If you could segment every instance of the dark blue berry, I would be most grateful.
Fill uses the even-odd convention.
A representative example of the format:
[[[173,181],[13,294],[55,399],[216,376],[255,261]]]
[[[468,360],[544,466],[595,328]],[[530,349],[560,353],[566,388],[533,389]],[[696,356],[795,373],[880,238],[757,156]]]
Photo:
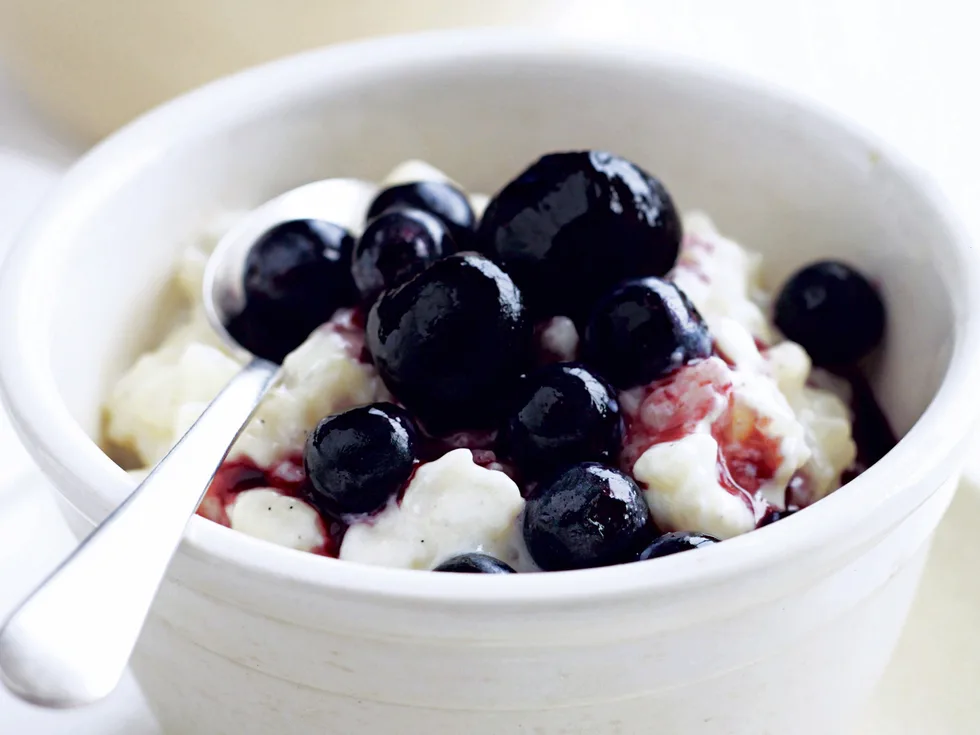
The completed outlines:
[[[580,363],[559,363],[542,368],[528,377],[518,390],[514,409],[504,426],[500,438],[501,451],[530,479],[542,478],[562,468],[584,461],[596,461],[614,464],[621,447],[623,423],[615,390],[600,377]]]
[[[476,219],[468,198],[465,194],[454,186],[444,182],[419,181],[393,186],[382,190],[371,203],[367,215],[369,220],[387,211],[406,208],[420,209],[436,216],[445,223],[454,239],[461,249],[468,249],[473,238]]]
[[[623,473],[596,463],[583,463],[569,468],[552,480],[539,486],[526,501],[523,525],[523,536],[531,557],[544,571],[551,571],[604,566],[632,561],[655,532],[643,494],[634,481]]]
[[[457,251],[456,245],[446,226],[439,218],[418,209],[404,209],[385,213],[371,220],[355,247],[351,271],[355,283],[366,303],[371,304],[383,290],[395,287],[415,276],[437,260]]]
[[[641,552],[639,556],[640,561],[661,557],[706,546],[719,542],[719,539],[705,534],[688,532],[671,532],[663,535],[656,539]]]
[[[374,362],[387,387],[433,434],[463,429],[490,428],[498,425],[506,400],[529,361],[530,329],[519,289],[499,267],[478,254],[458,254],[444,258],[398,288],[384,292],[372,308],[367,321],[366,338]]]
[[[440,572],[498,574],[506,574],[515,573],[514,569],[507,564],[494,557],[480,553],[467,553],[450,558],[438,565],[433,571]]]
[[[707,357],[712,353],[712,338],[702,318],[685,294],[672,283],[656,278],[647,278],[626,283],[598,303],[586,327],[583,345],[583,360],[619,388],[624,389],[648,383],[662,377],[692,360]]]
[[[305,340],[313,330],[328,320],[338,308],[357,304],[357,292],[350,273],[350,262],[355,241],[347,230],[332,223],[316,220],[297,220],[280,224],[266,232],[251,248],[246,259],[243,281],[244,303],[242,310],[225,325],[232,337],[253,354],[278,362]]]
[[[479,248],[511,274],[524,292],[534,316],[567,315],[579,322],[586,317],[595,301],[624,279],[664,275],[672,268],[678,256],[682,235],[681,220],[667,191],[659,181],[629,161],[605,152],[587,151],[546,154],[505,187],[491,201],[478,228]]]
[[[400,491],[412,474],[416,463],[416,430],[411,419],[404,410],[390,403],[379,403],[352,409],[323,419],[308,437],[304,451],[304,467],[312,487],[311,500],[322,511],[336,515],[369,513],[381,508]]]
[[[786,282],[775,304],[775,322],[780,331],[790,340],[797,342],[807,351],[815,364],[827,366],[844,366],[855,362],[870,352],[881,340],[884,334],[886,317],[884,305],[877,291],[863,275],[844,263],[833,261],[821,261],[801,269]]]

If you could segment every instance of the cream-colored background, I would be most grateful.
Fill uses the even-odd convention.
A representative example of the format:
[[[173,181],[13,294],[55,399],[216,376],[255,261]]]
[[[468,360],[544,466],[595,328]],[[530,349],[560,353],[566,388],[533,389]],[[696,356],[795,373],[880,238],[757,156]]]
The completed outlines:
[[[970,215],[975,177],[971,163],[980,160],[980,99],[975,92],[975,72],[980,55],[967,3],[958,0],[548,0],[128,0],[0,0],[0,58],[9,78],[21,82],[41,109],[57,116],[61,128],[79,142],[89,142],[146,107],[201,82],[240,67],[320,44],[372,34],[473,24],[519,24],[550,28],[563,33],[628,39],[723,63],[803,90],[849,112],[900,144],[939,173]],[[0,110],[0,146],[4,141],[4,123]]]
[[[627,38],[726,64],[811,93],[879,131],[932,171],[976,232],[980,232],[980,188],[975,171],[980,160],[980,98],[974,78],[980,63],[980,49],[963,3],[952,0],[497,0],[89,0],[0,0],[0,146],[25,152],[45,162],[40,166],[0,157],[0,243],[53,179],[54,173],[92,141],[138,111],[188,87],[241,66],[311,46],[369,34],[478,23],[531,24],[565,33]],[[980,731],[980,705],[975,696],[980,680],[980,581],[972,569],[980,548],[974,529],[980,524],[980,484],[966,482],[937,539],[927,576],[897,657],[858,732],[862,735],[966,735]],[[29,467],[0,421],[0,613],[71,543],[40,481],[17,472]],[[95,709],[77,713],[37,712],[0,694],[0,733],[138,735],[155,732],[130,681],[113,699]]]

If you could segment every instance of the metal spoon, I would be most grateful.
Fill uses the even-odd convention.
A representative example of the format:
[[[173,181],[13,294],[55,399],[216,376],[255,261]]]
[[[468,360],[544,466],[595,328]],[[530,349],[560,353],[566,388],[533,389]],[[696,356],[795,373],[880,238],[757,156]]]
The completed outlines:
[[[222,461],[264,396],[277,379],[280,365],[246,352],[227,332],[223,325],[243,301],[243,271],[248,250],[263,233],[276,224],[295,219],[350,220],[350,213],[366,206],[371,190],[370,184],[350,179],[327,179],[286,192],[253,211],[221,239],[206,267],[202,299],[211,325],[235,351],[251,359],[212,402],[182,438],[139,485],[13,613],[0,630],[0,674],[7,687],[21,698],[43,706],[62,708],[92,703],[110,694],[122,676],[158,588],[182,536],[185,525],[195,511]]]

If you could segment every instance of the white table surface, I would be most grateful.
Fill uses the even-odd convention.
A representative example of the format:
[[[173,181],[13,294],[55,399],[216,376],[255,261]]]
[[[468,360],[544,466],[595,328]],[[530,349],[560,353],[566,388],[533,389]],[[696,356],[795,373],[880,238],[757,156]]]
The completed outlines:
[[[980,160],[980,93],[975,77],[980,66],[980,45],[963,3],[952,0],[813,0],[646,0],[575,0],[554,25],[567,32],[630,37],[690,55],[721,62],[807,92],[850,114],[901,147],[935,176],[973,230],[980,235],[980,179],[975,171]],[[866,735],[966,735],[980,731],[980,706],[970,695],[980,683],[980,638],[973,630],[980,611],[980,583],[967,573],[968,559],[980,551],[980,541],[971,546],[973,521],[980,521],[980,490],[972,484],[959,496],[939,538],[923,590],[896,659],[858,732]],[[30,463],[0,418],[0,615],[70,548],[71,541],[43,484],[30,477]],[[0,247],[56,177],[56,172],[82,151],[79,145],[35,111],[0,69]],[[156,732],[133,681],[129,677],[108,701],[79,712],[46,712],[24,705],[0,690],[0,735],[149,735]],[[33,165],[5,154],[3,148],[34,158]]]

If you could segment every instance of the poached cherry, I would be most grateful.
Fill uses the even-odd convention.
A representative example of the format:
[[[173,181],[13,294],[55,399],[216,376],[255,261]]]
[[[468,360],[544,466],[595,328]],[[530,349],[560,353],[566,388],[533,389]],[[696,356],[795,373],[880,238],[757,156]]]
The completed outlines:
[[[378,403],[352,409],[323,419],[308,436],[303,455],[304,467],[312,488],[310,500],[321,511],[335,515],[370,513],[381,508],[399,492],[412,475],[417,461],[416,430],[410,417],[402,408],[389,403]]]
[[[673,201],[662,183],[632,162],[609,153],[597,151],[552,153],[539,159],[492,198],[478,228],[479,248],[507,271],[521,287],[536,318],[563,314],[580,323],[588,314],[595,301],[625,279],[664,275],[672,268],[678,256],[682,234],[681,221]]]
[[[288,221],[273,227],[257,240],[246,257],[243,280],[244,303],[241,309],[225,326],[231,336],[251,353],[278,363],[303,342],[313,330],[328,320],[338,308],[351,306],[357,303],[357,291],[350,273],[350,262],[355,240],[346,229],[329,222],[313,219]]]
[[[401,209],[386,212],[371,220],[354,248],[351,274],[365,304],[371,304],[383,290],[395,287],[415,276],[437,260],[456,251],[456,244],[442,220],[426,212],[416,209]]]
[[[523,537],[531,557],[544,571],[552,571],[604,566],[632,561],[655,533],[648,506],[639,487],[628,475],[597,463],[582,463],[569,468],[548,482],[538,486],[526,501],[523,525]]]
[[[597,370],[618,388],[625,389],[649,383],[662,377],[692,360],[710,356],[712,352],[712,339],[705,323],[687,296],[673,283],[652,277],[625,283],[598,303],[586,327],[583,345],[583,361]]]
[[[422,210],[436,216],[445,223],[456,243],[463,249],[468,249],[473,238],[476,218],[468,198],[463,192],[449,183],[432,181],[416,181],[389,187],[380,191],[368,208],[367,217],[369,221],[387,211],[406,209]]]
[[[720,542],[717,538],[705,534],[690,532],[671,532],[657,538],[641,552],[638,558],[642,561],[691,550]]]
[[[537,479],[544,477],[563,467],[586,461],[597,461],[614,464],[620,450],[623,433],[623,422],[615,390],[599,376],[580,363],[557,363],[538,370],[523,381],[518,391],[514,409],[504,425],[499,438],[499,445],[504,455],[512,460],[526,478]]]
[[[398,288],[385,291],[374,304],[367,319],[366,340],[375,365],[388,388],[432,434],[444,434],[463,429],[495,428],[508,398],[529,360],[531,331],[520,290],[498,266],[479,254],[463,253],[444,258]]]
[[[503,561],[489,555],[480,553],[466,553],[451,558],[436,566],[433,571],[440,572],[463,573],[499,574],[508,574],[515,573],[514,569]]]
[[[885,307],[875,287],[860,273],[845,263],[827,260],[811,264],[794,274],[783,287],[775,303],[774,320],[777,327],[787,338],[800,344],[809,354],[815,364],[823,366],[843,366],[851,364],[868,354],[881,340],[884,334],[886,317]]]

